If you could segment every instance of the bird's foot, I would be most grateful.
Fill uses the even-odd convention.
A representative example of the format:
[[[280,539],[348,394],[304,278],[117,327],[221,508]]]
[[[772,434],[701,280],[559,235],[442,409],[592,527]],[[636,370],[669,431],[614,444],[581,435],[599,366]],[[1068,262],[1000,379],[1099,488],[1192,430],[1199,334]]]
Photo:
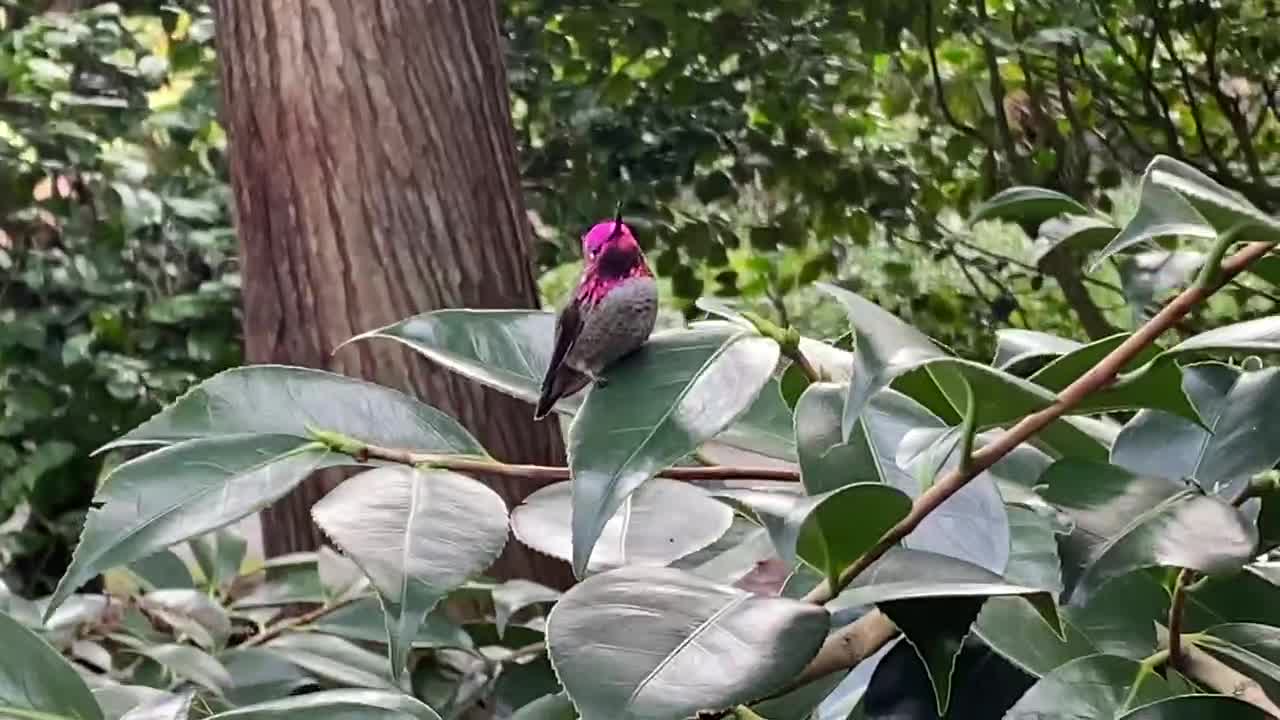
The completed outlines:
[[[594,387],[599,388],[603,388],[607,386],[609,382],[607,378],[600,375],[590,374],[589,377]]]

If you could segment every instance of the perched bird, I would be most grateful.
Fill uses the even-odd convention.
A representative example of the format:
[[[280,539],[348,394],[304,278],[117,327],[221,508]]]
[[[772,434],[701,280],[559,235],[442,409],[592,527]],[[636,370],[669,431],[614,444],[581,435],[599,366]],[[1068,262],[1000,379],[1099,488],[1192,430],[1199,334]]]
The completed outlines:
[[[589,383],[602,385],[607,381],[600,375],[609,365],[640,347],[655,327],[658,305],[658,292],[655,279],[630,228],[623,223],[620,210],[615,218],[597,223],[582,238],[585,266],[573,298],[558,316],[553,353],[543,381],[541,395],[535,411],[535,420],[545,417],[559,399],[579,391]]]

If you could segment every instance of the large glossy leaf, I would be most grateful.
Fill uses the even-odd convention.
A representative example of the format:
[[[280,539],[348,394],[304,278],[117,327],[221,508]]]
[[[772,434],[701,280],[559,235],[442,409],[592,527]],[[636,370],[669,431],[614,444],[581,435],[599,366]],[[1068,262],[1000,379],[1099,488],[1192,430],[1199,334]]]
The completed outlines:
[[[912,507],[911,499],[899,489],[879,483],[869,482],[850,485],[819,495],[806,498],[788,518],[788,524],[796,529],[795,553],[825,574],[833,585],[841,573],[875,545],[881,536],[905,517]]]
[[[207,584],[214,588],[220,588],[232,581],[238,576],[247,551],[247,540],[235,532],[224,528],[202,537],[192,540],[189,545]]]
[[[342,433],[374,444],[432,452],[484,455],[484,450],[453,418],[400,392],[379,385],[313,369],[273,365],[259,365],[228,370],[202,382],[152,418],[104,448],[143,444],[170,444],[190,440],[245,435],[288,435],[309,440],[311,428]]]
[[[546,312],[510,310],[441,310],[416,316],[356,337],[351,341],[377,338],[390,339],[406,345],[441,365],[480,383],[531,403],[539,398],[541,381],[553,349],[555,314]],[[748,412],[718,440],[734,447],[785,460],[795,459],[790,434],[790,414],[773,386],[760,393]],[[582,405],[583,393],[560,399],[554,408],[557,412],[573,414]]]
[[[11,714],[18,717],[37,717],[43,714],[59,718],[74,718],[80,720],[102,720],[102,714],[89,689],[65,659],[37,635],[4,613],[0,613],[0,646],[4,647],[5,661],[0,661],[0,715]]]
[[[231,621],[225,609],[202,591],[175,589],[152,591],[141,598],[141,604],[147,611],[163,620],[177,631],[186,635],[206,650],[212,650],[223,646],[231,632]]]
[[[970,223],[988,219],[999,219],[1019,222],[1038,223],[1061,214],[1071,214],[1088,215],[1090,211],[1078,202],[1067,195],[1050,189],[1032,186],[1014,186],[1001,191],[986,200],[973,210],[969,219]]]
[[[797,601],[756,596],[668,568],[628,567],[590,577],[568,591],[552,611],[548,621],[548,647],[554,668],[584,720],[609,719],[680,720],[703,710],[722,709],[767,694],[793,678],[811,659],[827,634],[830,619],[823,608]],[[706,658],[733,658],[732,666],[708,662]]]
[[[1179,367],[1171,362],[1152,362],[1159,354],[1158,348],[1148,347],[1124,368],[1133,372],[1121,376],[1117,382],[1087,396],[1070,411],[1074,414],[1084,414],[1147,408],[1161,410],[1196,422],[1200,421],[1182,388],[1182,377]],[[1031,376],[1030,380],[1056,393],[1062,390],[1087,372],[1128,338],[1128,334],[1119,334],[1096,341],[1056,358]]]
[[[311,509],[316,524],[365,572],[380,597],[386,614],[392,675],[399,678],[413,640],[426,615],[447,594],[490,566],[502,551],[508,535],[506,504],[493,490],[472,478],[442,470],[425,471],[404,467],[385,467],[364,472],[342,483]]]
[[[806,391],[797,410],[797,437],[803,477],[809,493],[824,492],[858,481],[874,481],[892,485],[912,497],[918,496],[933,478],[922,481],[898,465],[899,450],[910,434],[924,429],[942,432],[948,429],[944,422],[913,400],[891,389],[874,395],[855,427],[854,436],[847,442],[841,441],[841,386],[818,382]],[[936,509],[907,537],[906,546],[955,556],[1001,573],[1008,558],[1007,519],[991,473],[983,473]]]
[[[512,579],[493,588],[492,594],[497,632],[501,638],[508,623],[514,615],[530,606],[553,602],[559,599],[561,593],[557,590],[550,588],[538,583],[522,579]]]
[[[567,694],[560,692],[543,696],[521,707],[511,716],[511,720],[576,720],[578,714]]]
[[[939,554],[895,547],[874,563],[826,606],[831,612],[896,601],[929,598],[985,598],[995,596],[1020,596],[1026,599],[1055,631],[1061,629],[1056,607],[1050,589],[1016,585],[979,566]]]
[[[216,694],[221,694],[230,687],[233,679],[219,660],[199,649],[189,645],[169,644],[144,647],[136,651],[157,662],[176,677],[191,682]]]
[[[1076,717],[1094,720],[1114,720],[1132,709],[1174,696],[1173,690],[1162,677],[1134,660],[1113,655],[1097,654],[1075,659],[1053,670],[1036,683],[1004,716],[1009,720],[1041,720],[1047,717]]]
[[[440,720],[440,716],[428,706],[404,693],[374,690],[340,689],[312,693],[269,701],[228,711],[212,716],[218,720]]]
[[[954,689],[946,717],[952,720],[981,720],[1001,717],[1004,711],[1013,705],[1021,694],[1033,684],[1033,679],[988,649],[971,640],[966,642],[954,663],[953,680]],[[937,700],[928,673],[917,655],[907,643],[898,643],[875,669],[860,708],[848,716],[849,720],[883,720],[930,719],[938,717]]]
[[[820,288],[843,304],[853,326],[855,339],[854,370],[842,418],[842,435],[846,440],[852,437],[855,426],[865,407],[875,393],[884,388],[897,376],[930,360],[948,357],[947,353],[925,335],[875,304],[843,288],[826,284],[819,284]]]
[[[724,322],[687,330],[660,334],[609,370],[608,384],[589,393],[571,428],[568,441],[569,462],[573,478],[572,507],[573,568],[580,578],[585,572],[594,546],[607,524],[635,489],[721,432],[748,409],[777,366],[779,351],[777,344]]]
[[[1050,253],[1060,247],[1066,247],[1082,253],[1090,253],[1106,246],[1120,230],[1108,221],[1089,215],[1080,215],[1076,214],[1051,218],[1043,222],[1038,228],[1037,235],[1031,249],[1031,262],[1038,265]]]
[[[729,529],[733,519],[733,510],[714,500],[698,486],[657,477],[630,495],[604,528],[593,550],[588,570],[594,573],[628,564],[667,565],[713,543]],[[572,556],[570,525],[573,487],[568,481],[547,486],[530,495],[512,512],[511,525],[515,536],[524,544],[550,556],[568,561]]]
[[[156,703],[179,696],[174,694],[153,688],[139,685],[112,684],[92,689],[93,698],[100,707],[104,720],[120,720],[133,709],[142,705]]]
[[[1135,475],[1117,466],[1068,459],[1057,462],[1047,470],[1042,480],[1049,487],[1042,493],[1049,502],[1069,513],[1076,524],[1071,534],[1060,541],[1067,597],[1080,601],[1108,581],[1136,569],[1154,566],[1183,567],[1210,574],[1236,570],[1252,556],[1257,542],[1257,531],[1237,510],[1221,500],[1163,480]]]
[[[1223,364],[1207,363],[1186,368],[1183,375],[1183,387],[1205,424],[1204,428],[1164,413],[1143,411],[1124,426],[1113,447],[1112,462],[1135,472],[1174,480],[1193,479],[1207,491],[1232,494],[1255,473],[1271,468],[1280,460],[1280,444],[1268,440],[1280,435],[1280,368],[1245,372]]]
[[[979,596],[962,596],[945,598],[917,598],[881,603],[880,608],[901,631],[905,639],[921,660],[933,691],[938,714],[943,717],[947,716],[958,659],[971,628],[987,598]]]
[[[195,695],[195,691],[189,691],[179,694],[172,694],[162,697],[157,697],[141,703],[128,711],[120,720],[187,720]]]
[[[395,690],[399,687],[388,676],[385,658],[338,637],[315,633],[289,633],[274,639],[261,646],[312,674],[346,686],[390,690]]]
[[[1021,370],[1034,364],[1041,364],[1056,357],[1070,353],[1084,346],[1078,341],[1042,332],[1015,328],[1003,328],[996,331],[996,350],[992,365],[1001,369],[1022,376]]]
[[[1266,565],[1252,564],[1245,567],[1242,572],[1226,576],[1208,578],[1192,586],[1187,593],[1186,624],[1189,632],[1220,624],[1244,622],[1280,626],[1280,583],[1272,565],[1269,573]]]
[[[1214,695],[1185,695],[1156,702],[1136,709],[1122,716],[1121,720],[1202,720],[1209,717],[1215,720],[1268,720],[1272,717],[1266,712],[1242,700],[1230,696]]]
[[[324,603],[326,599],[319,572],[317,554],[304,552],[277,556],[264,561],[261,571],[264,577],[248,594],[235,600],[232,606],[238,610],[257,608],[268,608],[301,603]]]
[[[1194,642],[1227,664],[1258,681],[1273,701],[1280,701],[1280,628],[1252,623],[1231,623],[1212,627],[1203,631]]]
[[[384,614],[379,599],[372,597],[365,597],[338,608],[308,626],[312,630],[360,642],[386,644],[388,639]],[[472,644],[471,638],[463,628],[448,619],[440,607],[426,616],[425,620],[418,628],[412,644],[416,648],[444,647],[469,648]]]
[[[97,492],[70,565],[60,581],[48,608],[49,613],[77,588],[102,571],[152,554],[167,546],[221,527],[272,504],[315,470],[349,460],[328,451],[324,446],[289,436],[267,435],[263,436],[231,436],[191,441],[158,450],[116,467]]]
[[[1280,316],[1270,316],[1218,327],[1188,338],[1169,349],[1163,354],[1170,356],[1200,352],[1272,353],[1280,351]]]
[[[274,652],[257,647],[228,649],[218,657],[232,677],[232,683],[225,693],[226,698],[235,705],[244,706],[288,696],[301,689],[317,685],[317,681],[303,670]]]
[[[1003,576],[1008,581],[1026,586],[1046,589],[1056,594],[1062,587],[1061,571],[1053,520],[1034,510],[1025,507],[1007,506],[1011,543],[1010,555]]]
[[[1211,239],[1243,222],[1251,226],[1242,239],[1280,239],[1280,224],[1257,209],[1240,195],[1227,189],[1190,166],[1166,156],[1157,156],[1148,166],[1143,176],[1139,208],[1133,217],[1095,258],[1095,265],[1110,256],[1144,242],[1164,237],[1179,236]]]
[[[950,356],[920,332],[874,304],[843,288],[821,284],[821,288],[844,304],[855,334],[854,372],[842,417],[842,432],[846,440],[852,440],[857,423],[873,396],[892,382],[895,388],[908,395],[951,424],[958,424],[970,396],[974,399],[977,426],[982,429],[1008,424],[1051,404],[1057,399],[1054,393],[1037,384],[990,366]],[[1067,422],[1060,420],[1053,423],[1041,433],[1039,440],[1061,454],[1098,457],[1100,449],[1096,441]]]

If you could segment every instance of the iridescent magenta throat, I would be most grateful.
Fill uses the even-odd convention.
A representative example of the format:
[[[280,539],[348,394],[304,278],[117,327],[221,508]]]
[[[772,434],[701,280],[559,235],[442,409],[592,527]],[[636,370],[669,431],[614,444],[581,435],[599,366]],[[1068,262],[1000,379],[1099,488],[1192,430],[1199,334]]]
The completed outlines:
[[[642,258],[625,275],[618,277],[604,277],[592,267],[588,267],[586,276],[576,295],[576,299],[579,304],[587,304],[593,306],[601,300],[612,290],[628,280],[635,278],[652,277],[652,273]]]

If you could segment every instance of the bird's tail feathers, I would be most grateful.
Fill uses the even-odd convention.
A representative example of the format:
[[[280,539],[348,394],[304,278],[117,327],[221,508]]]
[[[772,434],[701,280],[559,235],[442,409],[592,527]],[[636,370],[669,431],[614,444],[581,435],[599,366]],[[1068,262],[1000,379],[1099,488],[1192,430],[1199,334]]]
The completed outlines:
[[[542,392],[535,409],[534,420],[540,420],[549,414],[557,401],[563,397],[577,392],[588,384],[589,378],[585,375],[567,366],[563,366],[543,383]]]

